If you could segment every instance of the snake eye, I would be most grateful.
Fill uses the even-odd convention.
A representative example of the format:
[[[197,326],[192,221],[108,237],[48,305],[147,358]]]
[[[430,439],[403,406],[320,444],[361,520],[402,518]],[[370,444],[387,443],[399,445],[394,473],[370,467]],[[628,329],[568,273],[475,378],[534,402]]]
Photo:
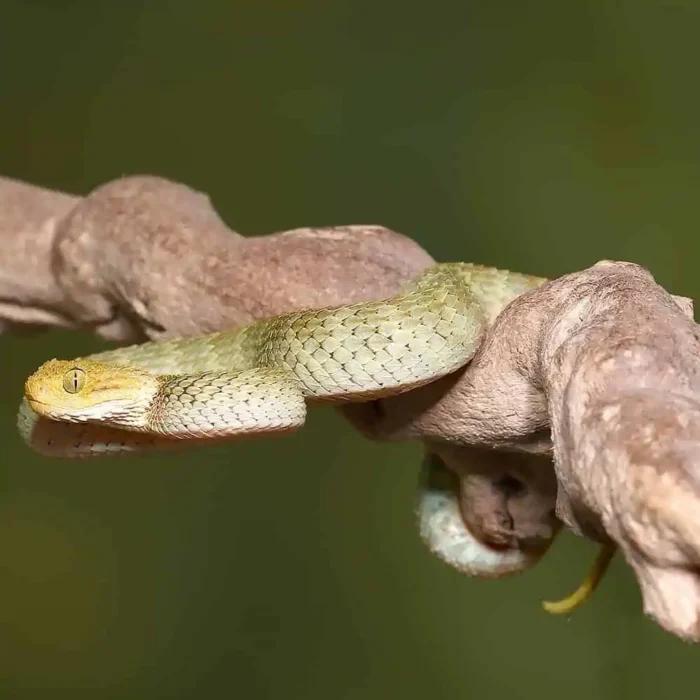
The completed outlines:
[[[86,375],[85,371],[79,368],[73,368],[64,374],[63,381],[63,387],[65,391],[71,394],[79,393],[84,387],[86,379]]]

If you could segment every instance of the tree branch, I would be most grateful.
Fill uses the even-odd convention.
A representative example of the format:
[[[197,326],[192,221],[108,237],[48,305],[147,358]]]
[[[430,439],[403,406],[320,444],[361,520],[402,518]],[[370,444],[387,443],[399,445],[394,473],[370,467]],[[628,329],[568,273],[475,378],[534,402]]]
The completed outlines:
[[[633,264],[605,262],[551,282],[516,299],[497,319],[473,361],[462,371],[414,391],[384,400],[344,406],[341,413],[365,436],[380,440],[420,439],[429,456],[445,463],[460,480],[463,518],[484,541],[543,553],[562,522],[581,535],[618,545],[640,581],[645,611],[667,630],[687,640],[700,641],[700,443],[700,343],[690,300],[671,296],[645,270]],[[247,239],[232,232],[219,218],[207,197],[183,185],[152,177],[129,177],[104,185],[82,199],[0,178],[0,320],[1,328],[88,327],[107,340],[134,341],[211,332],[287,311],[386,297],[434,260],[412,240],[376,225],[303,229]]]

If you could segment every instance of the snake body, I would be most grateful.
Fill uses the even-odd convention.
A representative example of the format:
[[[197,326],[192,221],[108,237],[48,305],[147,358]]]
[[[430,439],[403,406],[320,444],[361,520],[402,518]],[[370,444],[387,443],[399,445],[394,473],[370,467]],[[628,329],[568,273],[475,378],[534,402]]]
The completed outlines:
[[[241,328],[195,337],[143,343],[71,360],[49,360],[27,379],[18,422],[21,435],[35,450],[56,456],[83,457],[157,449],[261,433],[282,433],[297,429],[305,422],[307,401],[363,401],[406,391],[458,370],[471,359],[489,325],[507,303],[524,292],[542,284],[544,279],[466,263],[443,263],[428,268],[392,298],[336,307],[300,311],[257,321]]]
[[[547,281],[542,278],[466,263],[444,263],[428,268],[391,299],[321,309],[300,311],[257,321],[241,328],[195,337],[143,343],[71,360],[49,360],[27,379],[18,418],[19,433],[33,449],[50,456],[82,458],[143,452],[265,433],[286,433],[304,425],[307,401],[363,401],[406,391],[458,370],[471,360],[489,326],[511,300]],[[532,555],[518,549],[507,551],[490,549],[470,533],[461,514],[454,477],[427,459],[421,471],[418,516],[421,536],[435,554],[464,573],[479,576],[498,576],[524,570],[534,563]],[[550,607],[560,613],[571,609],[569,601]],[[571,599],[578,601],[584,594],[579,592]]]

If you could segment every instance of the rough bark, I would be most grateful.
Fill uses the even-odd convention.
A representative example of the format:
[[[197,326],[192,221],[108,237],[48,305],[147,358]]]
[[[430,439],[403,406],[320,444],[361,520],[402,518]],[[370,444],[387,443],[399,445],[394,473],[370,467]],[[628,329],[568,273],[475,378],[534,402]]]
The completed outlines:
[[[364,436],[381,440],[416,439],[459,476],[471,527],[490,542],[502,544],[507,536],[540,548],[555,536],[560,521],[584,537],[618,544],[641,584],[645,612],[671,633],[690,641],[700,641],[700,340],[689,300],[671,296],[636,264],[605,262],[558,279],[515,300],[499,317],[473,360],[464,370],[404,395],[364,404],[346,405],[340,411]],[[220,219],[206,196],[185,186],[154,177],[128,177],[106,184],[82,199],[0,177],[0,330],[48,327],[86,327],[108,340],[127,342],[211,332],[286,311],[380,298],[396,292],[400,284],[434,261],[427,252],[406,237],[379,226],[347,226],[297,230],[246,239],[232,231]]]

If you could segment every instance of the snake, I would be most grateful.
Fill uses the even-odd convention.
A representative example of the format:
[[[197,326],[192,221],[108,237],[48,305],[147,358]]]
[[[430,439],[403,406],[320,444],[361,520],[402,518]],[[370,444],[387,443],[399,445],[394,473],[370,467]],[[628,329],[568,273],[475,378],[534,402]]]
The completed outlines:
[[[394,297],[318,309],[307,309],[255,321],[241,327],[198,336],[145,342],[68,360],[50,359],[27,378],[18,415],[19,434],[30,447],[47,456],[85,459],[147,452],[262,435],[280,435],[298,430],[305,422],[308,403],[336,403],[371,400],[407,392],[458,370],[470,362],[497,316],[513,299],[548,282],[543,278],[471,263],[436,263],[405,283]],[[421,470],[418,512],[420,534],[433,552],[464,572],[477,576],[493,576],[495,571],[518,572],[531,564],[524,552],[498,552],[483,545],[469,531],[461,517],[456,492],[428,460]],[[589,595],[606,565],[603,555],[582,587],[565,601],[544,604],[550,612],[568,612]]]

